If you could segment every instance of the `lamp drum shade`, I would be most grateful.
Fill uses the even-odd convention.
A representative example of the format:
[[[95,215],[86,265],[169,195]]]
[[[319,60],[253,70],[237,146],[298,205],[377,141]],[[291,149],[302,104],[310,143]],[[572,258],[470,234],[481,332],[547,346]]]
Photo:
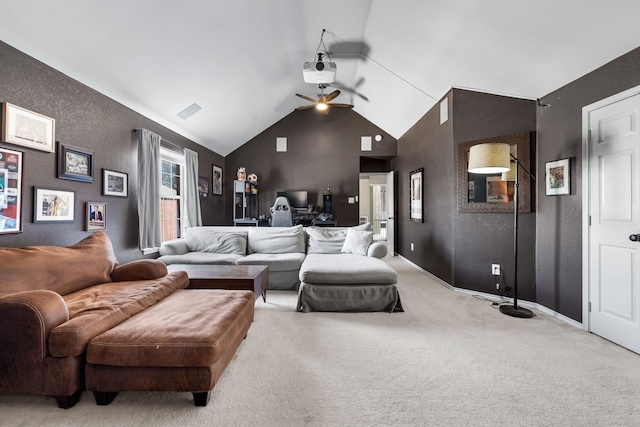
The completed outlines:
[[[510,165],[510,170],[502,173],[502,178],[501,176],[502,181],[515,181],[516,179],[516,162],[511,162]]]
[[[479,174],[490,174],[506,172],[510,170],[510,146],[505,143],[486,143],[484,144],[478,144],[471,147],[469,153],[468,172]]]

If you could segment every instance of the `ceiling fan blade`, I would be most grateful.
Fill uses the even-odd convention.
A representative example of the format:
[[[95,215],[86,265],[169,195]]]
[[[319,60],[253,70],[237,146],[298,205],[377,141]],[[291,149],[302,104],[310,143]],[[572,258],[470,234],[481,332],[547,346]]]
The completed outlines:
[[[332,103],[327,105],[331,107],[346,108],[353,108],[354,106],[355,105],[347,104],[339,104]]]
[[[326,96],[326,102],[328,102],[340,95],[340,90],[336,90],[330,93],[330,94]]]
[[[302,110],[307,109],[314,108],[317,106],[315,105],[310,105],[308,106],[303,106],[295,108],[295,110]]]
[[[310,101],[310,102],[317,103],[318,101],[314,99],[304,95],[298,94],[296,93],[295,95],[303,99]]]
[[[346,87],[346,86],[338,82],[333,83],[332,86],[338,88],[342,91],[347,92],[359,97],[365,101],[369,101],[368,97],[367,97],[363,94],[357,91],[356,88],[365,80],[362,77],[359,81],[354,84],[353,88]]]

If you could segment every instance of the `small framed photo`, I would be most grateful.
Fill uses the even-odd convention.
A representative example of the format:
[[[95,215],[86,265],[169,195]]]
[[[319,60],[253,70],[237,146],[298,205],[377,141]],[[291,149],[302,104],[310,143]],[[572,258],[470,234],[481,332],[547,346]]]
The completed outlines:
[[[70,191],[56,190],[34,187],[34,223],[51,223],[74,222],[75,218],[75,191]]]
[[[199,176],[198,183],[198,189],[199,197],[201,201],[205,201],[208,200],[209,192],[209,181],[207,177]]]
[[[93,161],[94,152],[81,148],[59,143],[58,150],[58,178],[84,182],[94,182],[94,159]]]
[[[86,231],[101,230],[106,230],[106,203],[100,202],[86,202]]]
[[[420,168],[410,173],[410,220],[416,222],[424,222],[423,211],[423,176],[424,168]]]
[[[19,233],[22,231],[22,203],[23,199],[22,195],[23,179],[23,153],[20,151],[8,149],[0,147],[0,234]]]
[[[545,185],[546,189],[546,195],[559,195],[570,194],[570,158],[546,163]]]
[[[2,141],[47,152],[55,152],[55,120],[45,116],[6,102],[2,102]]]
[[[213,175],[212,173],[213,180],[213,184],[212,193],[215,195],[222,195],[223,175],[223,171],[221,167],[213,165]]]
[[[102,195],[109,196],[128,197],[128,174],[126,173],[114,171],[106,169],[102,169],[103,174],[103,188]]]

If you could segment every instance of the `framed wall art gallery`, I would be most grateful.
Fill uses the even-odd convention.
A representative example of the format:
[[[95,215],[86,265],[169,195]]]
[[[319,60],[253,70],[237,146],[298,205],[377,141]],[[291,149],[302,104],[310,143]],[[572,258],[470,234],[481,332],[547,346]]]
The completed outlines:
[[[2,140],[9,143],[48,152],[55,152],[55,120],[40,114],[6,102],[2,102]]]
[[[213,183],[212,193],[215,195],[222,195],[222,185],[223,171],[221,167],[217,166],[216,167],[214,164],[212,173]]]
[[[85,228],[87,231],[102,230],[106,230],[106,213],[107,215],[106,207],[106,203],[102,202],[86,202],[86,221]]]
[[[545,168],[545,183],[546,195],[563,195],[570,194],[570,159],[563,159],[546,163]]]
[[[94,178],[93,175],[94,167],[93,152],[79,147],[75,147],[67,144],[59,143],[58,152],[58,178],[84,182],[93,182]]]
[[[199,197],[201,201],[207,201],[209,198],[209,181],[207,177],[199,176],[198,181],[198,189]]]
[[[424,168],[420,168],[410,173],[410,220],[416,222],[424,222],[423,210],[424,206],[423,201],[423,180]]]
[[[23,182],[23,153],[19,151],[0,147],[0,234],[19,233],[22,231],[22,206],[23,196],[22,192]]]
[[[109,196],[128,197],[128,174],[126,173],[114,171],[113,170],[103,169],[103,182],[102,195]]]
[[[75,191],[57,190],[34,187],[34,214],[33,223],[54,223],[75,222]]]

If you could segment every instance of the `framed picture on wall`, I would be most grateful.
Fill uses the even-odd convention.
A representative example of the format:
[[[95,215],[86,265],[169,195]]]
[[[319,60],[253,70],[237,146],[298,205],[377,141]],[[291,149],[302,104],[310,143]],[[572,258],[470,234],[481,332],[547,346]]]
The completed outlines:
[[[106,203],[100,202],[87,202],[86,205],[86,227],[85,227],[87,231],[100,230],[106,230]]]
[[[93,152],[82,148],[76,147],[61,143],[59,143],[58,152],[58,178],[84,182],[93,182],[94,165]]]
[[[410,220],[416,222],[424,222],[423,213],[423,176],[424,168],[420,168],[410,173]]]
[[[55,152],[55,120],[45,116],[6,102],[2,102],[2,140],[6,142],[47,152]]]
[[[34,223],[51,223],[74,222],[75,218],[75,191],[56,190],[34,187]]]
[[[126,173],[114,171],[113,170],[103,169],[103,189],[102,193],[106,196],[128,197],[128,174]]]
[[[223,172],[222,168],[218,166],[213,165],[213,174],[212,172],[213,184],[212,193],[216,195],[222,195]]]
[[[0,147],[0,234],[19,233],[22,231],[22,196],[23,174],[23,153],[20,151],[8,149]]]
[[[570,194],[570,159],[564,159],[546,163],[545,172],[545,179],[546,195],[559,195]]]
[[[208,200],[209,190],[209,181],[207,177],[199,176],[198,183],[198,189],[199,197],[201,201],[205,201]]]

